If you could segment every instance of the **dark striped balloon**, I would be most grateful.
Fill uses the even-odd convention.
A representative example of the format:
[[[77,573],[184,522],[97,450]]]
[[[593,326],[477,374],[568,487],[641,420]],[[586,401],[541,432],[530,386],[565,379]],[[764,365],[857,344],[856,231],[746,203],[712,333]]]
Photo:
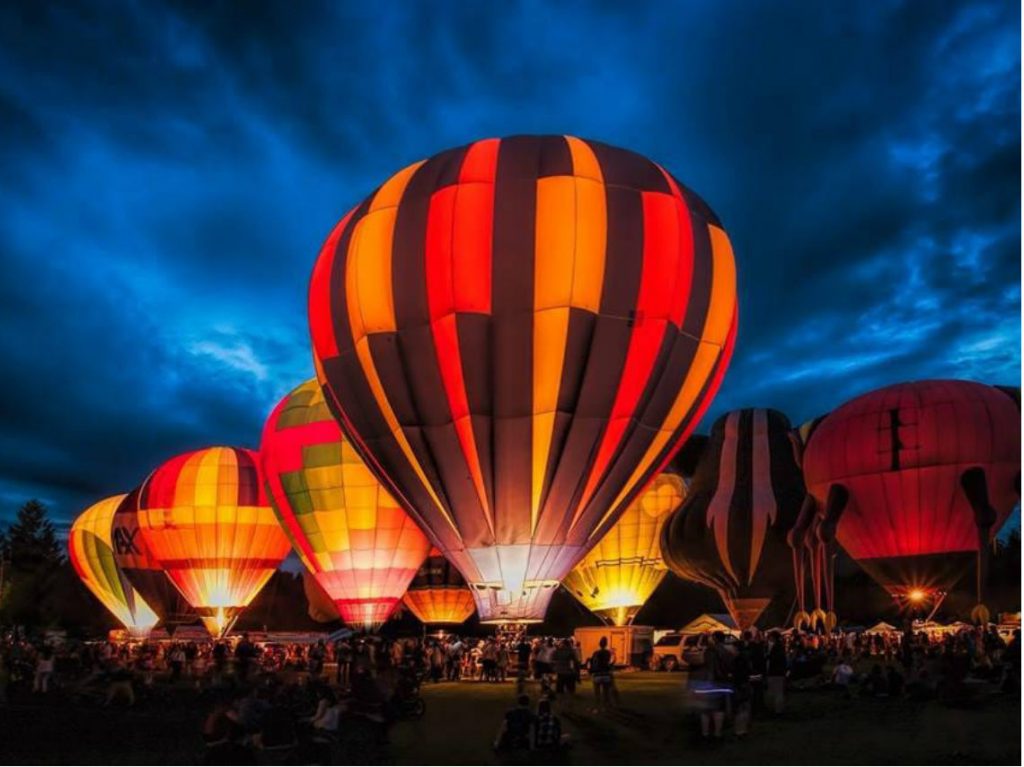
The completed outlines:
[[[790,424],[785,415],[774,410],[748,409],[729,412],[715,422],[707,448],[701,458],[683,506],[667,520],[662,531],[662,552],[668,566],[680,576],[717,590],[738,627],[751,627],[775,596],[793,588],[792,554],[786,538],[797,519],[806,493],[790,434]]]
[[[140,531],[138,512],[138,499],[140,488],[136,488],[122,499],[114,513],[111,528],[111,537],[115,563],[135,590],[158,615],[162,626],[171,629],[177,625],[196,621],[196,614],[176,587],[146,542]]]
[[[540,620],[559,581],[675,452],[717,392],[731,354],[737,322],[735,264],[727,235],[707,205],[659,166],[635,153],[563,135],[484,140],[437,155],[398,172],[341,220],[324,245],[311,279],[309,313],[318,374],[342,428],[373,469],[471,583],[483,621]]]

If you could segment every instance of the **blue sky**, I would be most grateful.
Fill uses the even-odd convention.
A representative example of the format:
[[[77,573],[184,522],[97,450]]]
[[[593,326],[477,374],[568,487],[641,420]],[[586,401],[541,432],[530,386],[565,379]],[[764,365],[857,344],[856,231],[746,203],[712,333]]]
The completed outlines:
[[[587,3],[5,3],[0,10],[0,307],[0,521],[29,497],[41,497],[63,521],[93,499],[129,488],[160,460],[182,450],[220,443],[256,446],[262,421],[276,400],[312,372],[305,320],[305,289],[317,248],[336,219],[392,171],[439,150],[482,137],[527,132],[571,133],[631,148],[658,160],[711,204],[730,232],[740,268],[741,322],[734,363],[703,428],[728,408],[774,406],[799,423],[877,385],[915,378],[958,377],[1020,385],[1020,18],[1017,3],[745,2]]]

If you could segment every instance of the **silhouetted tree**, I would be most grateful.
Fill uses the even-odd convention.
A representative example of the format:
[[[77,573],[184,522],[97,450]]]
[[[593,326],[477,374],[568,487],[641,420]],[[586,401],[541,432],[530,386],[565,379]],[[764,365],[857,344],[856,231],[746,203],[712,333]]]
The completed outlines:
[[[18,512],[16,519],[8,528],[0,542],[0,552],[4,560],[4,593],[0,602],[0,621],[33,629],[59,625],[62,612],[61,598],[65,591],[63,587],[68,579],[65,570],[70,569],[52,523],[48,519],[45,505],[34,499],[25,503]]]

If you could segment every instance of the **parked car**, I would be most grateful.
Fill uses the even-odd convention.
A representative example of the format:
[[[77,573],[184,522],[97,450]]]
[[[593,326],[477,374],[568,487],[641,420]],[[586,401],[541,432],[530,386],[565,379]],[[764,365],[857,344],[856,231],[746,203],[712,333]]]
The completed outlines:
[[[707,633],[688,634],[680,633],[671,633],[665,635],[655,643],[652,655],[651,666],[653,670],[671,671],[680,670],[692,666],[696,667],[703,665],[705,653],[711,636]],[[725,639],[727,645],[733,644],[738,640],[731,634],[726,634]]]

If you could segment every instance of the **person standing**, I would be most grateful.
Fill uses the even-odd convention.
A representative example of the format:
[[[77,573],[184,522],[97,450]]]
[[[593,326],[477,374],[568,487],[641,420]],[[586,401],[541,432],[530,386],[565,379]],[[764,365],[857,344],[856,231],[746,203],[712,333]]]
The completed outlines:
[[[249,637],[249,633],[244,633],[241,640],[238,644],[234,653],[237,664],[237,671],[239,679],[243,683],[247,681],[252,661],[255,655],[256,650]]]
[[[339,686],[346,688],[350,686],[351,682],[351,675],[353,659],[353,649],[351,643],[345,638],[341,638],[335,644],[335,656],[337,664],[336,677],[336,681]]]
[[[788,671],[788,661],[783,638],[778,631],[773,631],[769,636],[766,669],[766,702],[771,712],[777,715],[782,715],[784,708],[784,700],[785,682]]]
[[[596,712],[604,711],[611,706],[611,699],[613,683],[612,654],[608,647],[608,637],[601,637],[598,650],[594,652],[588,661],[588,668],[593,684],[597,706]]]
[[[461,675],[461,671],[463,650],[463,645],[461,641],[458,637],[454,637],[448,647],[447,653],[448,681],[459,681]]]
[[[310,648],[307,658],[308,669],[311,680],[317,680],[323,671],[326,655],[326,648],[323,640],[319,640],[314,646]]]
[[[33,692],[47,693],[49,689],[49,685],[54,669],[54,658],[52,649],[49,647],[43,647],[36,662],[33,684]]]
[[[563,639],[555,650],[553,656],[553,669],[556,676],[556,695],[567,693],[571,696],[575,694],[576,676],[575,653],[568,639]]]
[[[176,642],[171,649],[168,656],[168,660],[170,668],[170,683],[176,683],[181,678],[186,659],[185,652],[181,645]]]
[[[732,663],[731,674],[731,680],[733,689],[734,717],[734,726],[737,737],[742,738],[746,736],[749,731],[749,725],[751,717],[753,693],[751,683],[751,673],[752,667],[749,647],[746,641],[740,640],[738,652]]]
[[[520,695],[524,692],[527,678],[529,673],[529,668],[532,649],[524,634],[520,639],[515,648],[517,663],[517,691]]]

